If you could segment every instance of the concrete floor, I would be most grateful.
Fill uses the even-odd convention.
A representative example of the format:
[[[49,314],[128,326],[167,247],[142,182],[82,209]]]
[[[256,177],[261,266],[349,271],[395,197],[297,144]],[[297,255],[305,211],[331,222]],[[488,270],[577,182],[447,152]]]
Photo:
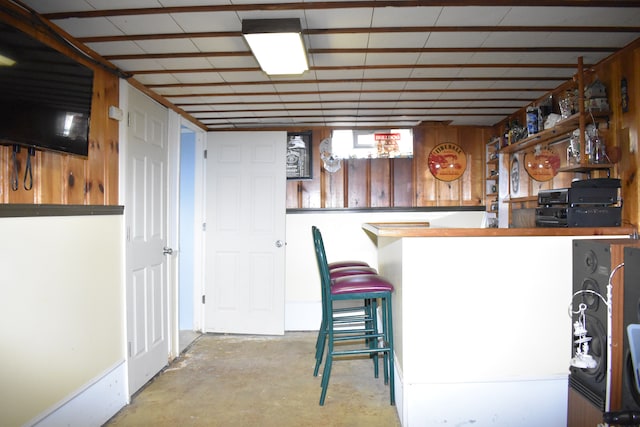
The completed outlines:
[[[365,358],[334,361],[327,397],[324,406],[318,406],[320,391],[320,376],[313,377],[316,332],[295,332],[276,337],[224,335],[203,335],[164,371],[133,397],[132,402],[109,421],[105,426],[248,426],[272,427],[303,426],[396,427],[400,425],[395,406],[389,405],[389,387],[385,386],[382,377],[374,379],[371,359]]]

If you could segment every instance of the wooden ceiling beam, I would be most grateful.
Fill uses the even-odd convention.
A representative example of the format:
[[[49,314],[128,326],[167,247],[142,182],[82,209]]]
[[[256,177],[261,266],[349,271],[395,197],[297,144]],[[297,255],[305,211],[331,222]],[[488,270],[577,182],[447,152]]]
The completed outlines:
[[[344,28],[310,29],[305,29],[301,32],[306,35],[358,34],[363,33],[430,33],[453,32],[491,32],[495,33],[508,32],[574,32],[597,33],[627,33],[640,32],[640,26],[622,26],[618,27],[610,26],[465,26],[413,26],[411,27],[366,27]],[[141,34],[79,37],[77,40],[83,43],[93,43],[177,39],[215,38],[242,37],[242,33],[238,31],[227,31],[225,32],[204,32],[170,33]]]
[[[469,98],[465,99],[455,98],[422,98],[418,100],[410,99],[388,100],[390,99],[373,99],[361,100],[357,99],[347,100],[317,101],[266,101],[220,102],[216,102],[215,106],[236,105],[258,105],[305,104],[320,103],[324,105],[329,104],[352,103],[369,104],[367,103],[377,104],[389,102],[396,104],[400,103],[409,102],[413,103],[418,102],[463,102],[467,101],[480,102],[520,102],[527,99],[519,98]],[[196,106],[211,105],[211,102],[196,102],[192,103],[182,103],[176,104],[182,107],[191,107]],[[205,111],[212,111],[210,110],[202,110]]]
[[[366,54],[379,53],[385,54],[402,53],[474,53],[513,53],[517,52],[546,53],[567,53],[576,52],[585,53],[596,52],[613,53],[619,49],[605,46],[598,47],[584,46],[549,46],[543,47],[539,46],[531,47],[518,46],[514,47],[499,47],[469,47],[405,48],[353,48],[319,49],[308,49],[308,54],[341,54],[362,53]],[[225,51],[203,52],[159,53],[129,54],[105,55],[104,58],[109,61],[120,60],[163,59],[192,58],[221,57],[231,57],[252,56],[252,52],[248,51]]]
[[[310,66],[309,71],[334,71],[357,70],[374,70],[397,69],[414,69],[469,68],[526,68],[539,69],[568,69],[575,70],[576,65],[572,63],[487,63],[478,64],[450,63],[428,64],[396,64],[374,65],[331,66]],[[236,68],[199,68],[177,69],[157,69],[135,70],[127,71],[133,75],[174,74],[183,74],[187,73],[191,74],[216,72],[223,73],[252,72],[261,71],[260,67],[240,67]]]
[[[258,11],[314,10],[347,9],[359,8],[410,7],[446,7],[485,6],[508,7],[602,7],[612,8],[629,7],[640,7],[640,1],[628,0],[507,0],[408,0],[370,1],[342,1],[262,3],[252,4],[214,5],[135,8],[92,10],[62,12],[42,14],[48,19],[52,20],[74,18],[86,18],[140,15],[225,12]]]
[[[160,84],[147,84],[146,86],[151,89],[184,88],[209,87],[240,86],[256,86],[269,85],[292,84],[329,84],[352,83],[392,83],[396,82],[403,83],[438,82],[443,82],[500,81],[528,82],[535,81],[563,82],[567,79],[559,77],[542,77],[538,76],[516,77],[506,77],[498,76],[486,77],[432,77],[410,78],[398,77],[400,78],[359,78],[296,80],[237,81],[231,82],[176,83]]]
[[[162,94],[162,96],[168,99],[187,97],[251,97],[272,96],[276,95],[281,96],[318,95],[343,94],[370,94],[385,93],[390,94],[395,93],[399,94],[416,93],[436,93],[440,94],[447,93],[462,93],[466,92],[470,93],[521,92],[529,92],[542,93],[549,92],[556,88],[530,88],[502,88],[498,89],[492,88],[460,88],[396,90],[388,89],[366,90],[339,90],[297,91],[284,91],[275,93],[259,92],[222,93],[218,92],[210,93]],[[320,103],[325,101],[316,101]]]

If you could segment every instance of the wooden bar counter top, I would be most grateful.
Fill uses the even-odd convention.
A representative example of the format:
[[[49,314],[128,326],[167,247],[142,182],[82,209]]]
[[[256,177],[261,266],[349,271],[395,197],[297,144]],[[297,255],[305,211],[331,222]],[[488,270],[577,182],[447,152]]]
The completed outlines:
[[[382,222],[378,223],[365,223],[361,228],[379,237],[480,237],[531,236],[600,236],[604,235],[629,236],[638,232],[632,227],[567,227],[549,228],[545,227],[529,228],[440,228],[430,227],[428,222]]]

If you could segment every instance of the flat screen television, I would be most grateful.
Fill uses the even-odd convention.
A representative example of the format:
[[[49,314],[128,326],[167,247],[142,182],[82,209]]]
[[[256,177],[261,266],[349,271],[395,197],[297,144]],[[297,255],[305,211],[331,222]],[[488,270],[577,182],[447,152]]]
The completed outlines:
[[[42,150],[50,150],[82,156],[88,156],[88,142],[93,86],[93,70],[74,60],[23,32],[0,21],[0,144],[24,146]]]

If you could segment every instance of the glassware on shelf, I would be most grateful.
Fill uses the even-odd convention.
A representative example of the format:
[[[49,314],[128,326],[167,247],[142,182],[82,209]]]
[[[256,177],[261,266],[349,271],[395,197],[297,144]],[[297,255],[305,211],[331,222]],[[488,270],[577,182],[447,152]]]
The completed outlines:
[[[579,130],[575,130],[572,134],[570,138],[569,144],[567,148],[567,166],[575,166],[580,164],[581,157],[580,148],[580,141]]]
[[[590,133],[588,137],[586,148],[586,153],[588,157],[588,162],[597,164],[608,163],[608,158],[606,154],[606,147],[604,142],[602,138],[599,134],[597,128],[594,128]]]
[[[562,119],[566,119],[575,113],[575,106],[576,102],[575,95],[573,91],[567,90],[560,96],[559,102],[559,106]]]

